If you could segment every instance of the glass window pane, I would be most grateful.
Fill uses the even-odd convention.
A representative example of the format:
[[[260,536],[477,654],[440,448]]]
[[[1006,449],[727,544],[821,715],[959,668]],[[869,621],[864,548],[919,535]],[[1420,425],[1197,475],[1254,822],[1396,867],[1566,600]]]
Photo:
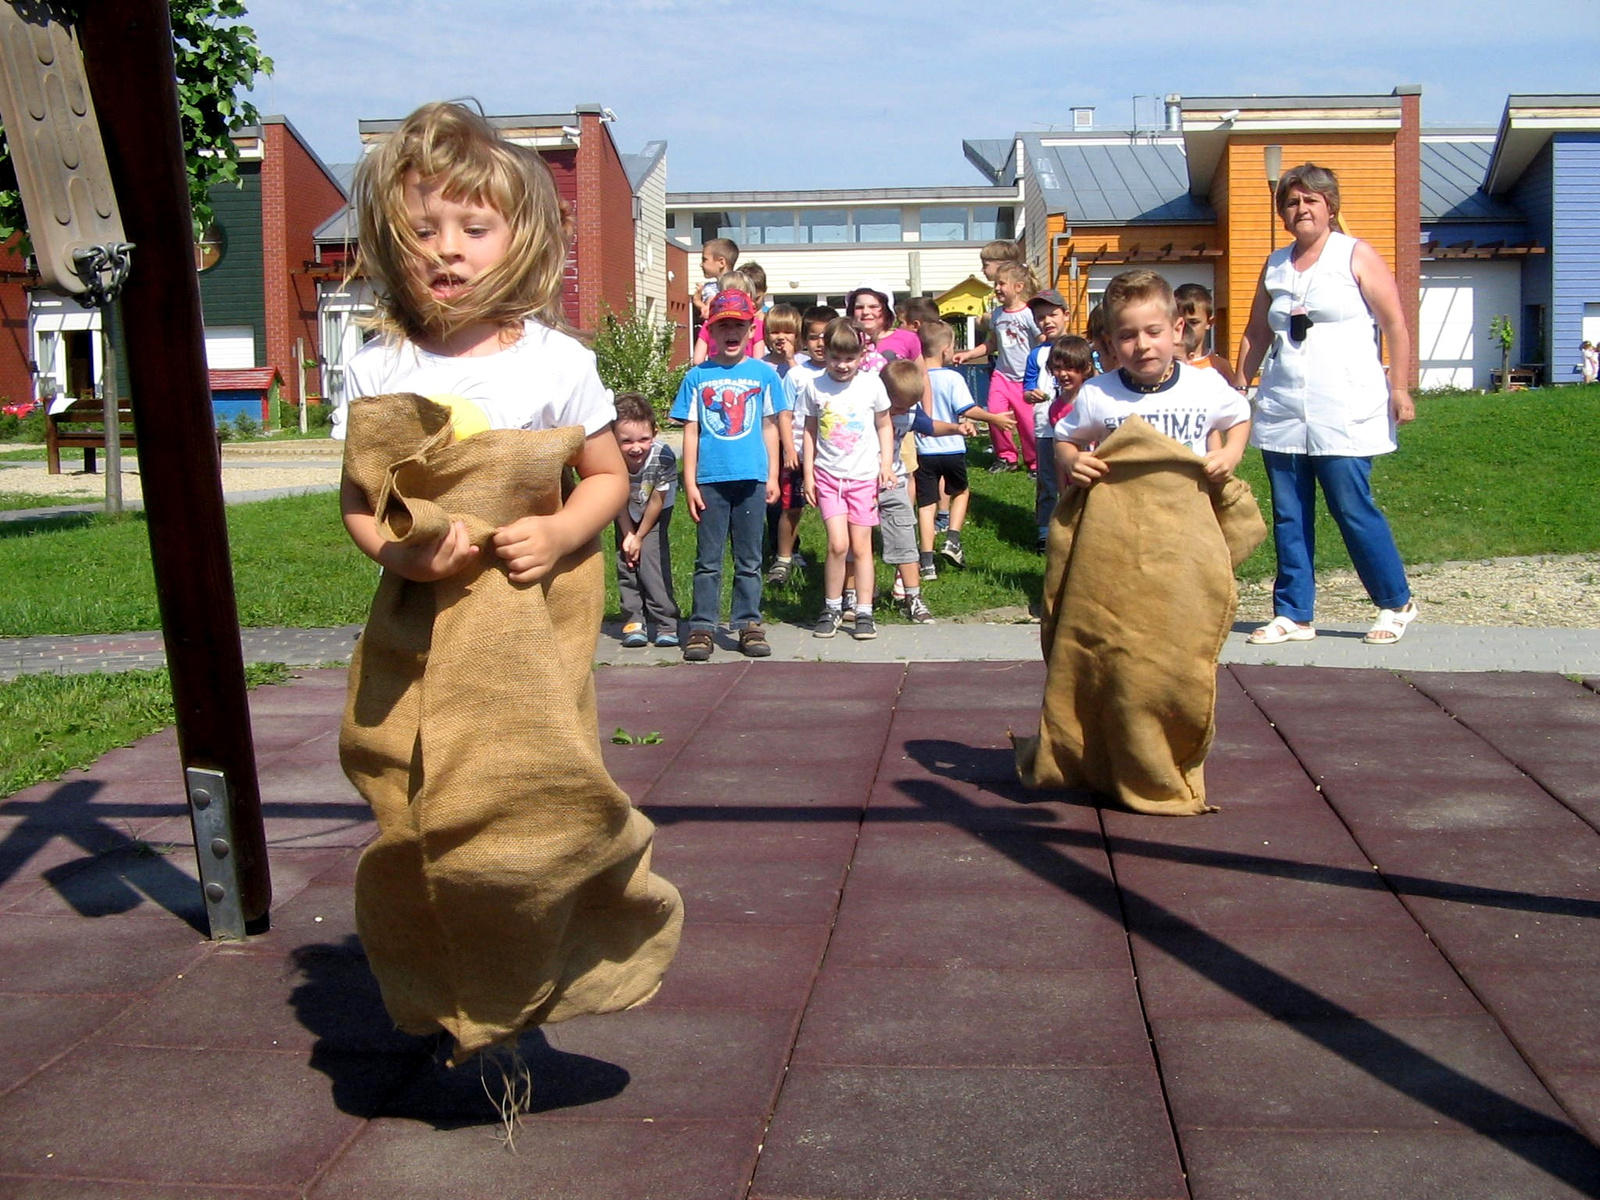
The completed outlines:
[[[693,220],[697,234],[696,245],[702,245],[716,238],[727,238],[737,242],[744,242],[744,237],[739,213],[715,212],[695,212]]]
[[[801,241],[816,243],[848,242],[850,238],[847,213],[843,210],[805,210],[800,213]]]
[[[978,241],[988,241],[998,239],[1010,240],[1015,237],[1014,209],[1009,207],[979,206],[972,209],[971,240]]]
[[[967,240],[967,209],[955,207],[923,207],[920,216],[920,240],[934,242]]]
[[[746,238],[750,244],[792,244],[796,239],[794,212],[791,210],[745,212]]]
[[[899,212],[894,210],[855,210],[853,214],[855,231],[855,240],[859,242],[899,242],[901,238],[901,224]]]

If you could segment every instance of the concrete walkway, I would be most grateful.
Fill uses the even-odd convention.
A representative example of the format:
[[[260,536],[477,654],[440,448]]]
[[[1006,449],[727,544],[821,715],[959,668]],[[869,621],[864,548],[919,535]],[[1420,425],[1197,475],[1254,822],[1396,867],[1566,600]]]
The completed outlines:
[[[1233,665],[1219,671],[1218,738],[1206,771],[1217,815],[1155,819],[1017,791],[1006,734],[1036,722],[1043,671],[1028,661],[882,663],[717,661],[705,667],[598,671],[601,728],[661,733],[659,745],[606,745],[611,772],[657,823],[656,868],[683,890],[689,915],[681,952],[659,997],[636,1012],[567,1022],[523,1039],[538,1110],[505,1150],[476,1069],[445,1070],[428,1043],[392,1031],[351,925],[352,869],[373,825],[335,762],[345,672],[320,669],[251,696],[275,892],[271,930],[241,946],[208,943],[170,730],[0,804],[0,1195],[38,1197],[558,1198],[562,1200],[838,1200],[1550,1198],[1600,1195],[1600,695],[1559,675],[1364,671]]]
[[[1323,626],[1315,641],[1267,647],[1250,646],[1244,639],[1252,625],[1241,622],[1229,637],[1220,658],[1223,664],[1291,665],[1438,671],[1535,671],[1600,676],[1600,629],[1489,628],[1417,623],[1397,646],[1375,648],[1360,641],[1366,626]],[[768,662],[885,662],[1022,661],[1039,657],[1037,624],[964,624],[946,621],[930,626],[884,625],[874,641],[856,642],[844,631],[832,639],[814,639],[806,628],[779,624],[767,628],[774,655]],[[0,639],[0,680],[26,673],[150,669],[165,662],[160,633],[143,633]],[[356,625],[322,629],[249,629],[241,634],[246,661],[318,666],[347,662],[361,627]],[[619,628],[612,624],[602,636],[594,659],[598,665],[656,665],[682,662],[679,650],[622,649]],[[717,660],[738,657],[735,639],[720,630]]]

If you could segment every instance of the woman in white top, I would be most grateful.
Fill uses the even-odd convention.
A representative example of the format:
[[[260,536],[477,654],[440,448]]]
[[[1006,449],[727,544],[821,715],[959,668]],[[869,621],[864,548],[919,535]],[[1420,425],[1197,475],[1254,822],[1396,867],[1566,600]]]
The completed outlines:
[[[1257,645],[1314,638],[1314,497],[1319,484],[1363,585],[1379,612],[1365,640],[1376,645],[1397,642],[1417,612],[1388,523],[1373,501],[1370,485],[1371,458],[1396,450],[1395,428],[1415,418],[1415,408],[1408,389],[1411,347],[1394,276],[1374,248],[1333,228],[1340,206],[1338,182],[1332,171],[1308,163],[1284,173],[1276,190],[1276,208],[1293,241],[1267,258],[1240,349],[1241,376],[1248,381],[1262,368],[1250,444],[1262,449],[1271,490],[1278,571],[1274,593],[1274,619],[1248,638]],[[1375,335],[1380,328],[1389,353],[1390,372],[1386,377]]]

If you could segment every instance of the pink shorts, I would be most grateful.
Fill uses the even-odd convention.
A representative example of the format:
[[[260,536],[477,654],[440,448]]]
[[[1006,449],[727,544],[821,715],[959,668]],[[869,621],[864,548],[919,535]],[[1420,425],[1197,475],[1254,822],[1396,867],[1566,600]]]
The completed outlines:
[[[814,472],[819,511],[824,521],[843,515],[849,524],[861,526],[876,526],[880,523],[877,508],[877,479],[863,480],[837,479],[818,467]]]

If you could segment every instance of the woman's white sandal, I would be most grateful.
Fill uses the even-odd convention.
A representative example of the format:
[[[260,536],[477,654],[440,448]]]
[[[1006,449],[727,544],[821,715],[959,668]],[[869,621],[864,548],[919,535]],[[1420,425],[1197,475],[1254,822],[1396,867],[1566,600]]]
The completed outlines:
[[[1302,625],[1284,616],[1279,615],[1274,617],[1269,623],[1254,630],[1247,636],[1247,643],[1255,645],[1274,645],[1289,641],[1309,641],[1316,637],[1316,629],[1308,624]]]
[[[1397,642],[1403,637],[1407,627],[1418,616],[1418,609],[1414,599],[1401,609],[1380,609],[1374,624],[1362,640],[1368,644],[1383,645],[1391,645]]]

